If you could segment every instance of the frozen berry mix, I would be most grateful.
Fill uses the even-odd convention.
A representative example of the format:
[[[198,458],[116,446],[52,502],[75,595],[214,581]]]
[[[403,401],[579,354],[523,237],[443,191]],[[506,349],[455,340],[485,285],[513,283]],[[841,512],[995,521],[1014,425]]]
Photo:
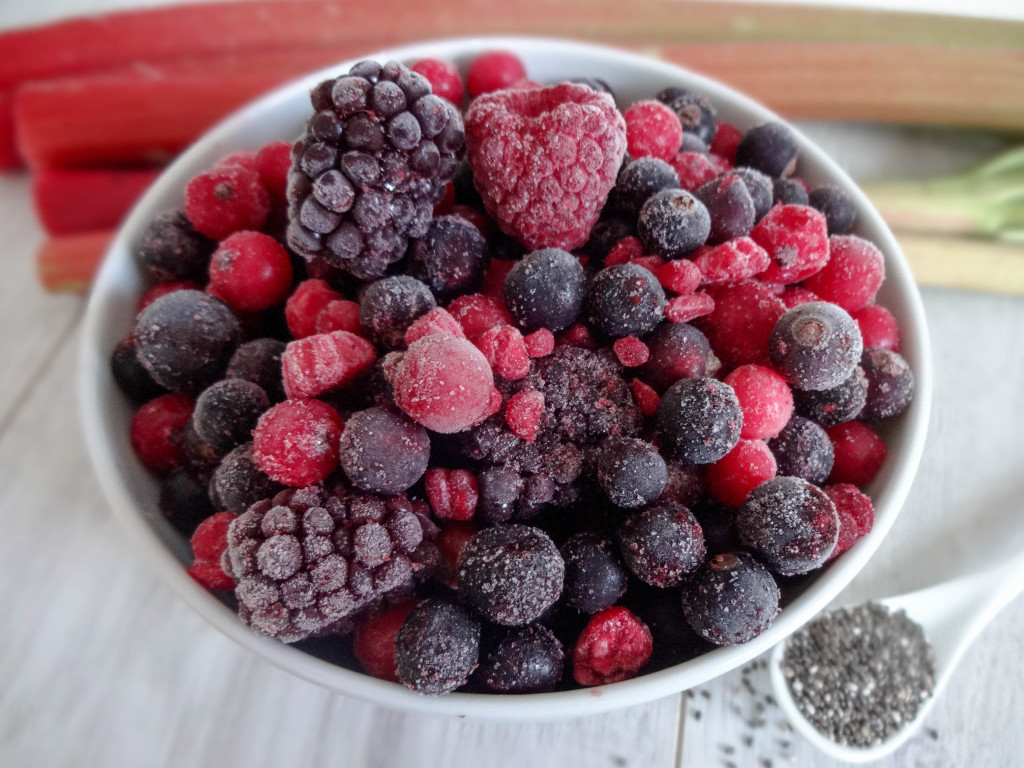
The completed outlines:
[[[886,260],[859,225],[855,201],[839,187],[804,183],[797,138],[781,122],[739,127],[720,121],[711,100],[671,83],[628,104],[604,81],[579,71],[571,82],[534,82],[516,51],[488,51],[461,67],[442,60],[362,62],[313,88],[302,134],[234,152],[187,183],[183,208],[156,216],[132,250],[146,285],[135,321],[112,351],[109,373],[135,410],[127,441],[160,483],[160,513],[193,544],[192,578],[205,589],[232,592],[240,619],[255,631],[430,696],[454,692],[522,694],[609,684],[677,663],[710,646],[746,643],[766,630],[785,603],[775,579],[825,568],[871,529],[874,508],[864,489],[885,466],[885,442],[872,425],[899,418],[911,404],[915,386],[894,315],[879,303]]]

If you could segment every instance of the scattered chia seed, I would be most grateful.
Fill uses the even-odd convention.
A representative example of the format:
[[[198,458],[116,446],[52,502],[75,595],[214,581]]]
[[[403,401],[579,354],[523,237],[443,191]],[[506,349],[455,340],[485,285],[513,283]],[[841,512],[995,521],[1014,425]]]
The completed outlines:
[[[750,747],[753,745],[753,738],[750,734],[742,736],[742,741],[745,747]]]
[[[875,603],[869,603],[850,609],[841,609],[825,614],[794,635],[787,643],[782,669],[797,707],[819,731],[837,743],[862,748],[877,745],[914,719],[922,703],[932,695],[935,679],[933,653],[921,627],[906,616],[904,612],[890,613],[887,608]]]
[[[725,744],[721,744],[720,747],[721,751],[728,755],[731,755],[735,753],[735,747],[731,745]]]
[[[710,691],[706,689],[702,689],[700,693],[706,699],[710,699],[711,697],[711,693]]]

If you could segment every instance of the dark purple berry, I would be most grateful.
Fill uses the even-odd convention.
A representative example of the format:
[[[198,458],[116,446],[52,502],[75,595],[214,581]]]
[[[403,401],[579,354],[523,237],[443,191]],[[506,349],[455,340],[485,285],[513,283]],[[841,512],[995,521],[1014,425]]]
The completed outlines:
[[[760,220],[771,208],[773,204],[773,186],[772,179],[754,168],[744,167],[738,167],[723,175],[727,177],[739,177],[745,184],[753,202],[755,214],[755,222]]]
[[[660,587],[673,587],[679,585],[687,575],[697,569],[703,561],[706,554],[706,546],[701,526],[691,512],[680,504],[669,502],[661,502],[629,517],[619,530],[618,535],[622,555],[626,565],[640,580],[650,585]]]
[[[716,554],[733,550],[741,547],[734,521],[735,509],[724,505],[708,496],[704,496],[691,510],[701,526],[705,539],[708,554]]]
[[[213,384],[202,392],[197,399],[193,417],[194,427],[200,438],[211,445],[217,452],[223,455],[242,443],[249,441],[259,416],[271,406],[266,394],[259,385],[240,378],[227,378]]]
[[[775,204],[779,204],[788,205],[792,204],[799,205],[809,205],[809,199],[808,193],[804,186],[795,180],[791,179],[776,179],[773,184],[773,199]]]
[[[681,379],[667,389],[661,399],[657,412],[658,427],[667,445],[678,457],[695,464],[707,464],[717,461],[727,454],[738,442],[742,426],[742,413],[736,394],[728,384],[708,377]]]
[[[439,695],[451,692],[465,684],[477,666],[480,640],[480,622],[468,611],[460,606],[438,599],[429,599],[420,603],[413,609],[396,635],[395,659],[398,678],[407,687],[424,695]]]
[[[610,543],[594,533],[585,532],[574,535],[561,546],[560,552],[565,562],[565,580],[563,598],[565,604],[582,613],[592,614],[614,605],[627,589],[627,573],[612,551]]]
[[[562,249],[549,248],[531,252],[517,263],[507,275],[504,286],[505,303],[516,322],[525,330],[532,331],[542,328],[555,332],[563,330],[574,323],[582,311],[586,296],[586,282],[583,269],[576,257]]]
[[[512,469],[498,466],[483,469],[477,473],[478,483],[478,498],[477,513],[487,523],[499,523],[508,521],[515,511],[515,507],[523,491],[523,483],[520,473]]]
[[[818,485],[824,483],[831,471],[834,460],[834,448],[825,430],[813,421],[794,415],[779,434],[767,442],[776,460],[778,476],[788,476],[799,477]]]
[[[178,469],[162,480],[160,488],[159,508],[176,530],[186,537],[190,537],[200,523],[215,512],[207,494],[207,482],[205,476],[190,469]]]
[[[897,416],[906,410],[913,398],[915,383],[913,374],[905,359],[897,353],[883,348],[873,348],[864,351],[861,362],[868,384],[866,402],[860,416],[864,421],[878,421]]]
[[[370,340],[385,351],[404,347],[404,333],[415,320],[437,306],[434,296],[425,284],[411,276],[399,275],[384,278],[371,283],[360,295],[360,323]]]
[[[137,353],[138,345],[134,335],[129,335],[116,345],[111,357],[111,371],[117,384],[125,395],[138,402],[145,402],[169,391],[155,382],[150,374],[138,359]]]
[[[540,624],[534,624],[512,631],[502,639],[481,664],[478,674],[485,688],[496,693],[514,694],[537,693],[553,690],[562,678],[565,655],[562,645],[552,632]]]
[[[710,145],[716,131],[716,113],[714,108],[706,97],[688,90],[676,87],[668,87],[657,94],[657,100],[669,106],[677,115],[682,125],[684,133],[692,133],[698,136],[706,145]]]
[[[623,166],[619,173],[611,198],[613,205],[625,216],[635,219],[643,205],[652,195],[664,189],[679,189],[679,178],[677,172],[664,160],[649,156],[637,159]]]
[[[340,443],[340,464],[346,476],[357,488],[385,495],[403,492],[419,480],[426,471],[430,455],[430,440],[426,429],[398,411],[377,407],[373,407],[354,414],[346,421]]]
[[[209,498],[218,511],[228,511],[240,514],[257,502],[270,498],[283,489],[281,485],[274,481],[257,468],[252,457],[252,442],[247,442],[237,447],[225,456],[214,471],[209,483]]]
[[[684,323],[663,323],[645,341],[649,349],[650,357],[640,370],[641,378],[660,392],[666,389],[680,379],[699,377],[714,373],[718,364],[705,335],[694,326]]]
[[[407,266],[408,274],[426,284],[438,300],[445,301],[459,295],[475,291],[479,286],[487,264],[487,243],[477,228],[459,216],[442,216],[433,219],[425,236],[414,243],[410,251]]]
[[[863,410],[867,398],[868,382],[862,367],[858,365],[847,379],[835,387],[817,391],[793,389],[795,412],[825,427],[835,426],[857,418]]]
[[[710,151],[708,144],[703,141],[699,136],[691,132],[684,132],[680,148],[680,152],[690,152],[705,155],[709,155]]]
[[[722,646],[748,642],[764,632],[772,623],[779,611],[780,591],[769,571],[750,554],[738,551],[716,554],[683,587],[683,610],[687,621],[694,630],[709,642]]]
[[[196,278],[205,278],[210,259],[217,243],[196,232],[182,210],[175,210],[158,215],[147,227],[135,251],[136,260],[148,273],[151,277],[158,281],[186,280]]]
[[[588,300],[589,319],[598,330],[611,337],[642,336],[654,330],[664,318],[666,300],[664,290],[658,281],[650,271],[636,264],[626,263],[601,270],[591,283]]]
[[[748,166],[760,171],[774,179],[791,175],[795,169],[798,151],[794,137],[789,128],[777,121],[759,125],[747,131],[737,146],[735,162],[737,166]]]
[[[262,338],[246,342],[240,345],[230,359],[225,373],[225,377],[245,379],[260,386],[265,392],[271,402],[278,402],[285,399],[281,361],[281,356],[286,346],[285,342],[271,338]]]
[[[705,490],[704,472],[701,466],[678,461],[669,461],[667,465],[667,482],[660,498],[664,501],[672,501],[680,504],[693,510],[704,494]]]
[[[599,93],[606,93],[615,98],[615,94],[607,82],[601,78],[593,77],[581,77],[570,80],[570,82],[584,85]]]
[[[599,261],[603,261],[611,249],[622,239],[626,237],[631,237],[636,235],[635,217],[627,218],[614,217],[601,220],[594,227],[587,242],[579,251]]]
[[[464,160],[456,166],[451,180],[454,187],[456,203],[469,206],[478,209],[483,209],[484,205],[474,182],[472,169],[468,161]]]
[[[706,207],[711,219],[711,228],[707,243],[713,245],[748,235],[754,224],[755,218],[755,206],[747,186],[739,175],[724,175],[706,183],[696,190],[694,194]]]
[[[711,218],[706,208],[693,194],[681,189],[666,189],[655,194],[646,201],[640,211],[637,227],[639,236],[648,250],[667,259],[676,259],[690,254],[706,243],[711,227]]]
[[[850,377],[860,360],[862,352],[862,339],[858,326],[846,311],[834,304],[826,302],[808,302],[788,310],[780,317],[771,333],[769,343],[769,355],[774,366],[796,388],[806,390],[824,390],[839,386]]]
[[[597,478],[602,489],[613,504],[623,508],[635,508],[643,506],[659,498],[667,482],[667,468],[664,460],[654,446],[635,438],[611,440],[603,449],[597,467]]]
[[[842,189],[833,185],[824,185],[811,190],[808,196],[809,205],[815,208],[825,215],[827,226],[828,235],[841,235],[847,233],[853,226],[856,220],[856,210],[851,199]]]

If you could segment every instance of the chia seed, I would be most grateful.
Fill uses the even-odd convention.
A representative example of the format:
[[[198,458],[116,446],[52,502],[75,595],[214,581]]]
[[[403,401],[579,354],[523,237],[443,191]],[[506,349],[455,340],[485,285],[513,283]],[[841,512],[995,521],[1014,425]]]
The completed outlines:
[[[935,680],[933,653],[921,627],[900,611],[895,613],[876,603],[868,603],[851,609],[840,609],[826,614],[795,634],[787,643],[782,670],[797,706],[807,719],[823,734],[839,744],[863,748],[877,745],[915,718],[921,706],[933,693]]]

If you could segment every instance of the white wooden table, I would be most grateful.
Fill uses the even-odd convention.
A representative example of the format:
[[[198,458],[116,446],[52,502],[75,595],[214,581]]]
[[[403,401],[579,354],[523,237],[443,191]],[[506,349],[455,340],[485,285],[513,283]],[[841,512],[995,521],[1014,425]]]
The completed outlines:
[[[43,237],[32,215],[26,176],[0,175],[0,332],[0,766],[15,768],[155,766],[277,767],[340,766],[476,768],[480,766],[589,767],[834,766],[789,731],[771,700],[764,670],[738,671],[700,689],[634,709],[590,719],[538,725],[486,725],[398,714],[343,698],[273,668],[222,637],[164,588],[122,538],[94,481],[81,434],[73,390],[82,299],[44,295],[37,286],[30,254]],[[931,431],[918,479],[902,514],[878,553],[837,603],[879,596],[926,585],[1023,543],[1000,534],[1024,515],[1024,419],[1024,299],[928,289],[924,295],[934,345],[936,392]],[[985,630],[929,718],[928,729],[880,767],[1020,766],[1024,757],[1024,655],[1024,600],[1017,601]],[[809,131],[856,176],[941,170],[961,165],[994,145],[984,137],[965,140],[934,133],[819,124]],[[44,18],[83,4],[64,1],[41,7],[0,5],[0,27]],[[118,0],[91,0],[90,7],[111,6]]]

